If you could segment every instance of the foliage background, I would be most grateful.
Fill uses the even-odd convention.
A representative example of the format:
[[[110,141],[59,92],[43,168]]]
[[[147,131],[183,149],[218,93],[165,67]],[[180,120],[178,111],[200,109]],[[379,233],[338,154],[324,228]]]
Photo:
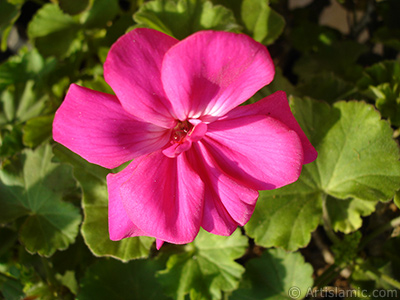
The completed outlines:
[[[264,0],[0,0],[0,160],[0,299],[279,299],[324,298],[322,293],[309,293],[310,289],[331,288],[337,300],[346,298],[340,291],[353,289],[352,299],[397,299],[400,294],[400,237],[400,170],[398,141],[400,121],[400,18],[400,0],[313,0],[306,1]],[[106,174],[111,171],[89,163],[50,139],[53,115],[61,103],[70,84],[75,83],[97,90],[112,93],[102,76],[102,65],[109,49],[119,36],[136,27],[154,28],[180,39],[200,30],[211,29],[246,33],[269,48],[277,68],[277,74],[272,84],[259,91],[249,102],[254,102],[280,89],[288,92],[293,113],[319,153],[318,161],[305,166],[298,182],[280,189],[261,193],[254,215],[249,223],[229,237],[214,236],[202,231],[193,243],[181,246],[165,244],[159,252],[155,250],[154,239],[143,237],[114,242],[108,240]]]

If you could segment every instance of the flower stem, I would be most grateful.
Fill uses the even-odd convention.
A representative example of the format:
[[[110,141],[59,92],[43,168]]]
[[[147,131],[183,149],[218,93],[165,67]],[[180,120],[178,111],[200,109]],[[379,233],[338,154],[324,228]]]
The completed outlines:
[[[398,289],[400,289],[400,282],[393,278],[381,272],[377,269],[369,265],[368,266],[364,265],[361,267],[367,272],[368,272],[372,273],[374,277],[382,279],[384,281],[394,287]]]
[[[330,265],[320,276],[316,278],[314,285],[315,287],[320,288],[327,286],[337,275],[340,270],[338,272],[337,267],[334,263],[333,265]]]
[[[367,246],[369,242],[370,242],[378,236],[384,232],[391,229],[396,227],[400,225],[400,216],[396,218],[395,218],[383,225],[375,229],[371,234],[367,235],[363,241],[360,244],[358,248],[359,252],[361,250]]]
[[[49,265],[49,264],[48,260],[43,257],[41,257],[41,259],[45,274],[46,278],[46,280],[49,286],[57,286],[57,280],[54,275],[54,273],[52,269]]]
[[[332,227],[330,219],[327,208],[327,196],[325,193],[322,197],[322,208],[323,212],[322,216],[323,220],[323,226],[326,233],[332,243],[336,244],[340,242],[340,240],[334,232],[332,228]]]

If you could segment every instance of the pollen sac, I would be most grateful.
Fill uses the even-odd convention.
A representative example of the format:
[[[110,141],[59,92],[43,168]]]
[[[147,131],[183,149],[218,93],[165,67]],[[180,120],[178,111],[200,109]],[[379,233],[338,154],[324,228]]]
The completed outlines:
[[[173,130],[171,140],[171,142],[176,143],[182,143],[185,139],[186,136],[191,132],[194,127],[192,124],[187,121],[183,121],[185,122],[179,122]]]

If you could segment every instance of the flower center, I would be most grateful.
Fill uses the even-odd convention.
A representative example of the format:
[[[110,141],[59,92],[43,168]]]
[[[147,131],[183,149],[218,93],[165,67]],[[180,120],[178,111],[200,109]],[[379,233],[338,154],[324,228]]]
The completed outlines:
[[[193,143],[198,141],[203,138],[207,131],[207,125],[198,119],[191,119],[183,121],[178,121],[177,125],[173,129],[171,135],[170,144],[162,151],[164,155],[170,158],[175,158],[181,153],[190,149]]]
[[[179,121],[178,123],[172,131],[171,140],[174,143],[183,143],[186,137],[192,130],[194,126],[186,120],[187,121]]]

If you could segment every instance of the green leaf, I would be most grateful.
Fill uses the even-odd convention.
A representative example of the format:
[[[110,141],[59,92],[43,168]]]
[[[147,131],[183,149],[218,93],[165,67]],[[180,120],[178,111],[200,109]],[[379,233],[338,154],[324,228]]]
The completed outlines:
[[[7,86],[14,84],[26,82],[30,79],[40,80],[42,70],[50,67],[47,66],[45,61],[35,48],[28,52],[21,51],[18,56],[14,56],[9,59],[4,63],[0,65],[0,91],[4,90]]]
[[[316,162],[320,177],[320,186],[326,193],[339,199],[356,198],[363,200],[378,201],[386,201],[391,199],[400,186],[400,173],[399,150],[397,144],[392,138],[393,132],[388,123],[380,119],[380,115],[373,107],[362,102],[339,102],[332,107],[330,116],[326,115],[323,123],[328,123],[337,117],[341,119],[327,131],[325,136],[318,136],[315,142],[312,136],[312,141],[318,150],[319,157]],[[323,124],[314,124],[318,126]]]
[[[282,33],[285,25],[285,21],[283,17],[268,6],[268,1],[262,0],[243,0],[242,5],[241,16],[247,30],[253,38],[257,41],[266,45],[272,44]]]
[[[295,250],[308,244],[311,238],[311,232],[318,226],[321,214],[322,214],[321,195],[316,189],[314,183],[308,182],[310,176],[305,168],[302,175],[298,181],[294,184],[282,189],[274,191],[260,191],[260,195],[253,216],[245,227],[246,232],[249,236],[254,238],[256,243],[265,247],[278,246],[288,250]]]
[[[237,20],[239,20],[240,19],[242,2],[244,0],[236,0],[234,1],[230,0],[213,0],[212,2],[215,4],[217,4],[229,9],[230,10],[233,12]]]
[[[79,279],[83,276],[86,271],[88,266],[92,265],[94,263],[98,260],[92,253],[87,246],[84,241],[82,235],[78,235],[76,241],[69,248],[64,251],[59,251],[54,254],[51,258],[51,262],[52,268],[60,274],[66,274],[68,271],[73,270],[77,279]]]
[[[81,222],[81,217],[78,209],[71,204],[66,202],[56,202],[52,203],[48,203],[44,206],[40,208],[40,211],[36,212],[25,221],[20,230],[20,239],[30,253],[38,253],[44,256],[50,256],[57,250],[65,250],[70,244],[74,242],[79,230],[79,226]],[[54,199],[47,199],[48,202]]]
[[[24,147],[22,143],[22,135],[21,126],[13,126],[13,128],[9,131],[5,131],[5,132],[1,134],[0,153],[0,158],[8,158],[20,152]]]
[[[112,94],[114,94],[113,90],[111,88],[105,81],[103,76],[94,76],[96,77],[92,80],[88,80],[80,82],[78,84],[91,89],[105,93]]]
[[[385,118],[387,118],[390,122],[392,124],[396,126],[400,126],[400,80],[393,88],[387,83],[380,85],[376,87],[370,87],[370,89],[376,96],[376,106]]]
[[[354,84],[347,82],[336,76],[332,73],[323,73],[319,75],[311,78],[297,87],[301,94],[305,96],[311,97],[318,100],[323,100],[328,102],[333,103],[339,100],[345,100],[349,98],[356,90]]]
[[[362,224],[362,220],[361,218],[369,215],[375,211],[376,201],[368,201],[356,199],[352,199],[345,201],[337,199],[330,197],[328,197],[326,202],[327,210],[331,223],[332,227],[334,231],[339,231],[343,232],[347,234],[352,232],[360,228]]]
[[[49,95],[53,96],[50,91],[50,87],[59,80],[60,75],[65,71],[57,67],[57,62],[55,58],[50,58],[44,59],[39,53],[36,48],[29,50],[26,48],[22,48],[17,55],[12,57],[0,66],[0,125],[10,122],[13,123],[23,122],[33,117],[37,116],[45,110],[49,113],[53,113],[53,105],[44,102],[50,100]]]
[[[313,285],[313,280],[312,278],[313,270],[312,266],[304,261],[304,259],[300,253],[288,253],[280,249],[269,249],[263,253],[261,257],[250,260],[246,265],[246,270],[243,281],[239,290],[235,291],[229,299],[232,300],[265,300],[269,299],[280,300],[303,299]]]
[[[23,167],[18,173],[6,168],[0,171],[0,190],[2,195],[1,200],[0,223],[10,222],[21,217],[26,217],[19,229],[20,240],[29,252],[36,253],[45,256],[50,256],[57,250],[66,249],[76,238],[81,220],[79,210],[70,203],[62,201],[62,198],[74,188],[75,184],[69,167],[51,162],[52,152],[50,145],[45,145],[33,151],[29,150],[24,151],[20,162]]]
[[[28,33],[31,38],[44,37],[55,32],[61,33],[65,30],[78,25],[76,21],[70,16],[62,12],[58,5],[52,4],[46,4],[38,11],[30,23],[29,22]],[[61,38],[65,38],[63,35]]]
[[[11,279],[8,279],[3,282],[2,283],[0,279],[0,289],[2,294],[5,298],[5,300],[14,300],[23,299],[22,297],[24,296],[23,289],[23,285],[18,281],[14,279],[10,278]]]
[[[388,261],[389,261],[392,267],[388,270],[390,274],[387,274],[392,277],[399,281],[400,279],[400,256],[398,250],[400,246],[400,237],[396,236],[387,240],[384,246],[384,251],[383,255],[385,256],[387,262]]]
[[[28,289],[24,291],[26,293],[25,298],[26,299],[30,299],[35,298],[43,300],[53,300],[54,298],[54,294],[57,294],[53,287],[46,282],[41,281],[35,284],[30,284]]]
[[[228,31],[237,31],[240,27],[236,22],[232,12],[224,7],[219,5],[213,5],[210,1],[204,0],[156,0],[144,3],[134,16],[134,20],[138,23],[137,27],[146,27],[158,30],[179,39],[182,39],[197,31],[210,29]]]
[[[115,18],[119,11],[118,0],[92,0],[93,3],[89,10],[83,15],[82,22],[86,28],[101,28],[105,26],[107,22],[111,21]]]
[[[132,259],[147,257],[151,246],[154,242],[154,238],[146,237],[135,237],[129,238],[119,241],[112,241],[109,239],[108,226],[108,196],[106,182],[106,176],[110,171],[96,165],[91,164],[61,145],[57,145],[54,149],[55,155],[64,162],[68,162],[74,166],[74,175],[81,185],[83,193],[82,203],[85,218],[81,230],[85,242],[95,256],[110,256],[124,261],[128,261]]]
[[[360,240],[362,236],[360,232],[358,231],[351,234],[344,235],[343,239],[339,243],[332,245],[332,251],[335,256],[335,264],[343,268],[351,264],[357,258],[358,252],[358,247]]]
[[[366,46],[349,40],[350,41],[340,41],[332,42],[332,44],[322,46],[314,51],[304,54],[296,63],[293,70],[299,77],[303,81],[307,81],[322,73],[332,73],[347,81],[354,82],[358,80],[362,73],[362,67],[357,62],[358,58],[367,50]]]
[[[58,274],[56,274],[56,277],[58,280],[62,285],[67,287],[72,293],[76,295],[78,290],[78,284],[75,277],[75,272],[73,271],[66,271],[64,275]]]
[[[373,36],[373,41],[376,43],[381,43],[386,46],[394,49],[398,51],[400,51],[400,29],[396,28],[393,28],[381,27],[374,31]]]
[[[400,173],[399,150],[396,143],[392,138],[393,132],[387,122],[380,120],[380,115],[373,107],[362,102],[336,102],[332,107],[324,103],[308,99],[293,99],[291,104],[294,115],[318,152],[318,157],[316,161],[304,166],[299,180],[291,185],[276,190],[260,192],[260,197],[253,216],[245,228],[247,233],[254,238],[257,244],[267,247],[276,246],[291,250],[306,245],[310,239],[310,232],[318,225],[318,219],[321,215],[321,201],[326,198],[326,205],[335,229],[349,232],[359,228],[361,224],[360,216],[366,215],[372,212],[377,201],[388,201],[400,187]],[[347,212],[352,217],[344,219]],[[341,200],[334,200],[327,195]]]
[[[21,4],[12,4],[6,1],[1,1],[0,4],[0,38],[1,46],[0,48],[3,53],[7,50],[7,44],[8,36],[15,21],[16,21],[20,14],[20,10]]]
[[[399,83],[400,79],[400,63],[396,61],[385,61],[373,65],[373,66],[366,68],[364,71],[363,77],[359,80],[358,84],[361,89],[366,89],[370,86],[376,86],[383,83],[390,83],[390,86],[393,86]]]
[[[78,14],[82,12],[86,9],[87,9],[91,1],[89,0],[58,0],[59,7],[66,13],[72,15]]]
[[[231,291],[237,288],[241,276],[244,271],[243,267],[234,261],[243,255],[248,245],[247,239],[241,235],[240,230],[236,230],[231,236],[227,237],[213,235],[201,230],[193,243],[186,246],[183,253],[171,255],[167,263],[167,269],[159,272],[158,280],[165,286],[167,293],[177,299],[185,299],[185,295],[190,293],[192,299],[221,299],[221,291]]]
[[[358,85],[364,95],[376,102],[376,106],[385,118],[389,119],[392,124],[396,126],[400,126],[400,63],[396,61],[386,61],[374,65],[365,69],[363,77],[358,81]]]
[[[316,26],[316,24],[311,22],[302,20],[302,23],[297,26],[293,27],[289,37],[292,43],[294,48],[304,53],[314,52],[318,52],[323,51],[324,48],[333,44],[337,42],[340,37],[337,31],[331,28],[322,26]]]
[[[1,1],[0,4],[0,30],[3,30],[3,28],[9,26],[7,25],[12,25],[13,19],[14,21],[19,14],[19,9],[18,9],[20,5],[12,4],[7,1]]]
[[[392,300],[398,299],[400,274],[400,259],[398,250],[400,246],[400,237],[389,238],[384,244],[381,238],[375,241],[377,241],[371,250],[374,254],[358,260],[354,267],[349,282],[359,290],[365,290],[367,295],[372,295],[374,291],[380,291],[377,289],[386,289],[387,293],[384,298]],[[372,297],[368,299],[377,299]]]
[[[99,300],[124,300],[129,299],[152,300],[161,300],[168,299],[163,294],[162,288],[155,279],[155,272],[161,268],[160,264],[156,261],[150,260],[136,260],[125,264],[114,260],[102,260],[89,268],[81,282],[81,288],[77,297],[80,300],[90,300],[94,299]]]
[[[17,232],[14,230],[5,227],[1,227],[3,228],[0,228],[0,239],[2,242],[0,245],[0,257],[4,254],[11,250],[11,249],[16,241],[17,241]]]
[[[30,119],[39,115],[46,108],[45,103],[48,98],[47,94],[39,94],[34,88],[35,83],[33,80],[29,80],[24,84],[10,85],[1,95],[1,103],[4,109],[4,121],[15,123],[24,122]]]
[[[109,46],[116,42],[118,39],[120,37],[127,32],[128,28],[132,26],[135,23],[133,19],[131,14],[124,14],[119,16],[112,22],[111,26],[107,27],[107,31],[103,41],[102,39],[102,45],[106,45],[106,47],[99,47],[99,54],[100,62],[104,63],[106,55],[107,55],[110,47]]]
[[[37,146],[51,137],[52,133],[52,125],[54,117],[53,115],[48,115],[46,116],[41,116],[28,120],[23,129],[23,143],[27,146],[33,148]]]
[[[54,55],[62,57],[68,54],[72,48],[74,42],[78,35],[77,32],[81,26],[74,18],[69,15],[63,13],[57,4],[46,4],[38,11],[29,24],[28,29],[28,36],[35,41],[35,45],[42,54],[46,56]]]
[[[400,191],[397,191],[394,198],[394,202],[399,209],[400,207]]]
[[[23,3],[27,0],[5,0],[8,2],[14,5],[20,5],[25,4]]]

